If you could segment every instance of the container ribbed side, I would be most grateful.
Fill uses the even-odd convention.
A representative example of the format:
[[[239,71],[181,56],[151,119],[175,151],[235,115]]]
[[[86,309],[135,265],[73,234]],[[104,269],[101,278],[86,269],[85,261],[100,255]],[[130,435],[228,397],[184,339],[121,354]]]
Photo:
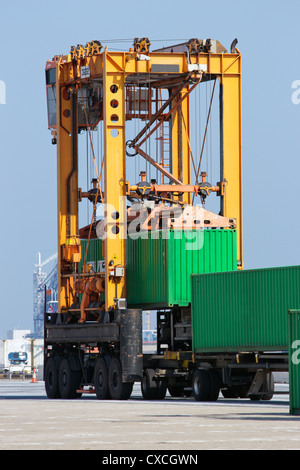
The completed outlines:
[[[167,305],[167,260],[166,239],[163,232],[156,232],[156,234],[144,234],[148,236],[144,238],[138,237],[129,237],[127,240],[127,266],[127,302],[129,306],[149,306],[154,303],[159,306],[163,306]]]
[[[168,295],[169,305],[174,305],[187,306],[191,301],[191,274],[219,272],[237,270],[236,230],[191,230],[189,231],[171,232],[168,242]]]
[[[81,273],[85,257],[86,255],[86,263],[92,265],[94,271],[100,271],[100,263],[103,259],[102,250],[102,240],[98,239],[90,239],[89,241],[84,239],[81,240],[81,260],[79,264],[79,271]],[[88,251],[85,250],[88,245]]]
[[[169,230],[133,235],[127,238],[126,247],[127,301],[128,307],[137,308],[154,308],[159,307],[164,308],[176,305],[181,306],[188,306],[191,302],[191,274],[231,271],[237,269],[237,236],[235,230],[211,229],[203,230]],[[90,239],[86,262],[92,265],[95,271],[99,271],[99,262],[103,259],[102,252],[102,241],[98,239]],[[87,240],[81,240],[82,250],[82,259],[79,266],[79,271],[81,271],[86,248]]]
[[[300,265],[291,267],[284,267],[192,276],[192,311],[193,345],[194,351],[244,351],[269,350],[288,350],[288,309],[300,308]]]

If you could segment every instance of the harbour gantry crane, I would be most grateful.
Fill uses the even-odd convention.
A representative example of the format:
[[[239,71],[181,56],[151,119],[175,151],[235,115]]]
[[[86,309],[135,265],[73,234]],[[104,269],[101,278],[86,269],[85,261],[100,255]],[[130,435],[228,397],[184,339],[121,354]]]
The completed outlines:
[[[62,360],[69,360],[79,345],[97,343],[100,356],[113,347],[121,365],[121,380],[124,385],[142,378],[143,360],[140,347],[140,315],[143,305],[132,307],[128,301],[127,256],[127,236],[131,226],[144,233],[165,229],[175,231],[217,228],[236,231],[237,237],[236,259],[238,269],[243,269],[242,230],[241,88],[241,55],[234,40],[229,53],[217,40],[194,38],[184,43],[151,51],[149,38],[136,38],[127,52],[110,51],[97,40],[71,47],[69,54],[56,56],[46,64],[46,81],[49,127],[52,133],[52,143],[57,145],[58,243],[58,314],[54,325],[47,327],[45,355],[51,374],[57,374]],[[207,175],[200,170],[211,106],[208,111],[206,127],[199,161],[194,160],[191,148],[190,97],[193,90],[207,82],[213,83],[211,101],[218,81],[219,88],[220,151],[219,155],[220,179],[213,184],[207,181]],[[92,187],[82,191],[78,184],[79,162],[78,135],[85,130],[92,145],[91,133],[100,123],[102,124],[104,145],[101,169],[97,164],[94,152],[95,179]],[[131,157],[140,158],[156,170],[158,176],[149,182],[145,172],[141,172],[139,183],[129,181],[125,165]],[[91,270],[87,257],[89,241],[100,234],[103,240],[103,268]],[[93,219],[87,227],[79,228],[79,206],[85,198],[92,202]],[[215,214],[205,209],[204,202],[213,192],[219,197],[219,213]],[[148,144],[155,135],[161,151],[159,156],[154,157]],[[101,204],[104,208],[105,218],[96,225],[94,215]],[[106,297],[96,308],[89,305],[101,294]],[[134,126],[129,126],[132,120],[138,120],[143,126],[134,134]],[[168,156],[164,149],[166,127],[168,131]],[[82,249],[82,238],[89,240],[86,249]],[[132,202],[139,202],[139,211],[133,208]],[[79,370],[77,361],[70,369]],[[196,205],[195,200],[200,198],[202,205]],[[91,316],[96,310],[99,315]],[[115,366],[116,375],[120,369]],[[51,353],[46,350],[51,345]]]

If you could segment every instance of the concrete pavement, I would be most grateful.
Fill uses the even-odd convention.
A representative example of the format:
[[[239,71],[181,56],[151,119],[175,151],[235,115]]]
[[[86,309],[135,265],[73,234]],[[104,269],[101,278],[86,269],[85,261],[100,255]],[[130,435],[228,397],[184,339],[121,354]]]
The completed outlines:
[[[147,450],[155,449],[160,451],[181,450],[225,449],[229,450],[246,449],[300,449],[299,417],[289,415],[289,406],[288,395],[275,395],[270,402],[252,402],[248,400],[232,400],[221,398],[215,403],[197,403],[193,398],[183,399],[176,399],[169,397],[161,401],[144,401],[141,396],[139,384],[135,384],[132,396],[128,401],[99,401],[92,395],[85,395],[79,400],[50,400],[46,397],[43,382],[34,383],[28,382],[0,381],[0,449],[19,450],[23,449],[80,450]],[[288,384],[278,384],[279,391],[287,390]]]

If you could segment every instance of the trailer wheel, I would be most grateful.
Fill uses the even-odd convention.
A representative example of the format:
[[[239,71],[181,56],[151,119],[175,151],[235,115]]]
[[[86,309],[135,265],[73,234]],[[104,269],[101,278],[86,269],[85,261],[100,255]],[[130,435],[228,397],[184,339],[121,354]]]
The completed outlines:
[[[194,397],[196,401],[207,401],[209,398],[211,386],[210,383],[210,379],[209,375],[207,371],[203,369],[196,369],[193,376],[192,386],[193,390]]]
[[[208,373],[210,380],[210,392],[208,400],[211,401],[217,401],[220,391],[220,379],[217,370],[213,369],[208,369]]]
[[[69,358],[62,359],[59,369],[59,388],[62,399],[68,399],[79,398],[82,394],[77,392],[77,390],[80,386],[82,373],[81,375],[80,370],[72,370]]]
[[[94,373],[94,382],[96,395],[98,399],[105,399],[109,397],[108,386],[108,374],[106,362],[103,358],[99,358],[96,363]]]
[[[149,400],[155,399],[156,397],[156,393],[157,389],[156,387],[156,383],[153,378],[154,378],[155,371],[152,369],[145,369],[143,373],[143,379],[141,385],[142,394],[144,399]]]
[[[143,398],[147,400],[151,400],[164,399],[167,391],[168,384],[167,380],[154,380],[155,371],[152,369],[145,369],[143,375],[143,379],[141,385],[141,389]]]
[[[221,389],[221,392],[224,398],[227,398],[231,399],[235,398],[239,398],[238,392],[237,391],[235,387],[229,387],[225,389]]]
[[[122,382],[122,370],[120,360],[116,358],[112,358],[109,365],[108,374],[108,389],[110,397],[115,400],[126,400],[130,397],[133,387],[133,383],[126,383]]]
[[[190,397],[193,392],[187,385],[185,389],[185,387],[184,385],[176,384],[177,383],[169,385],[168,386],[168,391],[172,397]]]
[[[161,400],[165,398],[168,387],[168,381],[167,379],[163,379],[157,382],[157,396],[156,398]]]
[[[184,387],[182,385],[178,385],[174,384],[172,385],[168,385],[168,390],[171,396],[174,397],[183,397],[184,395]]]
[[[59,398],[61,397],[59,387],[59,369],[60,359],[57,355],[57,357],[51,357],[47,359],[45,369],[45,388],[47,396],[52,399]]]

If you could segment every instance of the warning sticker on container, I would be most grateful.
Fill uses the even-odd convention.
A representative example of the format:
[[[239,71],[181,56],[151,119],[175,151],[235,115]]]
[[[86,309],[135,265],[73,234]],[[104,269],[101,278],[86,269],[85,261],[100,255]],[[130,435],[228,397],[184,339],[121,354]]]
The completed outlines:
[[[81,69],[81,78],[89,78],[90,76],[90,71],[89,66],[82,66]]]

